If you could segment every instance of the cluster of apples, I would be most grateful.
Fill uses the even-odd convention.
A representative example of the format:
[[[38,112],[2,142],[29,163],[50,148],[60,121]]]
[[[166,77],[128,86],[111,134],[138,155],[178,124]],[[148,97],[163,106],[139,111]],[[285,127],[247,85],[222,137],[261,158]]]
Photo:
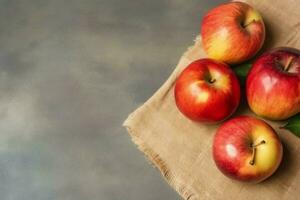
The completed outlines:
[[[265,38],[265,25],[259,12],[249,5],[241,2],[230,2],[219,6],[209,11],[203,20],[201,29],[202,45],[209,58],[196,60],[185,68],[176,81],[174,93],[177,107],[185,116],[192,120],[208,124],[222,122],[229,118],[236,110],[239,105],[241,97],[241,88],[238,78],[230,66],[242,63],[251,58],[262,48]],[[283,150],[281,142],[275,130],[263,120],[248,116],[238,116],[223,123],[218,129],[213,142],[213,158],[218,168],[226,175],[237,180],[253,182],[259,182],[265,179],[275,172],[281,162]],[[300,50],[284,47],[267,51],[256,59],[248,73],[245,87],[248,104],[251,109],[256,115],[273,120],[284,120],[300,112]]]

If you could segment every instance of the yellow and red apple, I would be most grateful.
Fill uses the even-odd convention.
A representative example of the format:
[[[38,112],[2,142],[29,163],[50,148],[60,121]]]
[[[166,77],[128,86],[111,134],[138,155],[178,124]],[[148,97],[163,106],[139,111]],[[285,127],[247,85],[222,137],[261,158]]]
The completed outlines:
[[[295,49],[287,48],[278,48],[264,54],[255,61],[248,74],[246,85],[246,93],[249,106],[253,112],[260,116],[275,120],[284,120],[300,112],[300,51]]]
[[[231,2],[229,3],[223,4],[209,11],[203,19],[201,27],[202,44],[205,51],[210,58],[225,62],[229,64],[233,64],[240,63],[253,57],[260,49],[264,43],[265,35],[265,28],[263,20],[259,12],[246,3],[240,2]]]
[[[218,122],[223,120],[230,116],[235,111],[239,104],[240,100],[240,88],[238,80],[235,74],[227,64],[212,60],[213,59],[201,59],[191,63],[187,68],[185,68],[176,81],[174,93],[177,107],[185,116],[192,120],[203,122],[212,123]]]
[[[283,152],[281,141],[275,131],[265,122],[256,118],[247,116],[241,116],[229,120],[219,127],[213,141],[213,157],[216,164],[222,173],[231,178],[241,181],[257,183],[263,181],[274,173],[278,167],[281,161]]]

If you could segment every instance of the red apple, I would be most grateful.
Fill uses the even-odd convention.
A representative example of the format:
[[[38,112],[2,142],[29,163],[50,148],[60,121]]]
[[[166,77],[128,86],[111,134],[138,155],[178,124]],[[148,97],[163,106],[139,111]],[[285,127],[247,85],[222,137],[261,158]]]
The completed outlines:
[[[254,56],[262,46],[265,38],[265,28],[263,20],[257,10],[245,3],[239,2],[231,2],[229,3],[223,4],[209,11],[202,21],[201,30],[202,41],[203,47],[209,57],[218,60],[231,64],[240,63]]]
[[[230,120],[220,126],[214,138],[213,147],[213,157],[216,164],[222,173],[231,178],[242,181],[251,182],[260,182],[267,178],[275,172],[281,162],[283,149],[280,139],[273,129],[265,122],[253,117],[241,116]]]
[[[257,59],[254,63],[248,74],[246,85],[246,91],[248,103],[253,112],[260,116],[275,120],[284,120],[300,112],[300,51],[295,49],[287,48],[278,48],[266,53]]]
[[[190,64],[179,76],[176,82],[175,89],[175,96],[176,104],[179,109],[184,115],[192,120],[203,122],[212,123],[221,121],[227,118],[235,111],[239,104],[240,98],[240,88],[238,80],[236,76],[229,66],[223,63],[209,59],[200,59]]]

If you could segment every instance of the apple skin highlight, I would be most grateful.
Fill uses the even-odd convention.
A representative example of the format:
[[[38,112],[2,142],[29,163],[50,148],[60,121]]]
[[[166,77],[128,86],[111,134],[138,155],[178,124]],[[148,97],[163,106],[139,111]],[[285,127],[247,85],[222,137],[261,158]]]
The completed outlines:
[[[222,173],[231,178],[241,181],[257,183],[263,181],[274,173],[278,167],[282,159],[283,149],[279,138],[275,131],[265,122],[256,118],[247,116],[240,116],[226,122],[218,129],[213,141],[213,157],[216,164]],[[254,161],[251,165],[251,160],[253,157],[253,147],[250,146],[256,144],[258,144],[255,151]],[[262,140],[264,144],[259,144]]]
[[[221,5],[209,11],[203,19],[201,26],[202,46],[209,57],[230,64],[235,64],[240,63],[249,59],[255,55],[259,51],[263,44],[265,39],[265,28],[263,20],[260,14],[248,4],[240,2],[229,2]]]

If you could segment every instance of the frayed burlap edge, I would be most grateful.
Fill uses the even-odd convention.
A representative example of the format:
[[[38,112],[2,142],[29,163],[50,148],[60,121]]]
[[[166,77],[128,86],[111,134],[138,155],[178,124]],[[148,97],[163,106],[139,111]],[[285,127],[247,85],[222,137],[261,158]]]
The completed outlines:
[[[169,169],[169,168],[160,156],[151,148],[144,142],[139,138],[139,134],[133,128],[131,123],[134,118],[142,111],[144,107],[149,106],[153,100],[157,101],[159,100],[161,101],[172,87],[178,75],[182,70],[177,66],[181,66],[181,62],[189,62],[193,59],[188,56],[199,52],[194,52],[200,49],[201,41],[201,37],[197,36],[194,42],[194,45],[189,47],[180,59],[179,63],[165,83],[155,92],[153,96],[148,99],[145,103],[132,113],[128,117],[124,122],[123,125],[127,130],[130,135],[132,140],[137,146],[140,151],[143,152],[146,157],[150,162],[150,164],[158,169],[161,173],[163,177],[173,189],[179,193],[181,197],[187,200],[193,200],[197,199],[197,195],[191,191],[192,189],[184,185],[181,181],[177,180]]]

